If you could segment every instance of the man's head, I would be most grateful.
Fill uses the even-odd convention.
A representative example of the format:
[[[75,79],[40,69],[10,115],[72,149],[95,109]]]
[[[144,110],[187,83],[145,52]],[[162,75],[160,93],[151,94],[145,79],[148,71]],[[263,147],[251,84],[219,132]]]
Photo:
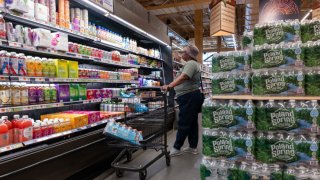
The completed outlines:
[[[193,45],[189,45],[185,47],[183,51],[182,58],[186,61],[193,60],[197,60],[197,56],[199,53],[199,52],[198,48]]]

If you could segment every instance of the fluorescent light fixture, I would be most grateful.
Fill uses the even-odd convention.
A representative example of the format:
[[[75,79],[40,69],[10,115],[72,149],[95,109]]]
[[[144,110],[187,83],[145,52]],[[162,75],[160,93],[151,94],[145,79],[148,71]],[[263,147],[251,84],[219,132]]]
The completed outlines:
[[[173,46],[181,50],[183,50],[183,49],[174,43],[172,43]]]
[[[106,14],[107,17],[110,17],[116,20],[117,20],[122,23],[136,30],[152,39],[164,45],[167,45],[168,47],[168,44],[164,42],[152,35],[139,28],[132,24],[117,16],[113,14],[108,14],[108,15]]]
[[[101,7],[94,3],[89,0],[81,0],[84,2],[89,5],[102,12],[105,14],[109,13],[107,10]]]
[[[303,18],[301,21],[302,23],[305,19],[306,21],[306,18],[310,15],[313,10],[311,9]]]
[[[236,35],[232,34],[233,42],[235,51],[237,51],[237,45],[236,41],[235,36]]]

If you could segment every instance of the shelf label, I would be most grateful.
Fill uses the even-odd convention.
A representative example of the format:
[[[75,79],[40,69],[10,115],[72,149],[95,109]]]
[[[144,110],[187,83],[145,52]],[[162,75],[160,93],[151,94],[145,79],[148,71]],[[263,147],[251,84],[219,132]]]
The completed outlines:
[[[14,42],[8,41],[9,46],[16,47],[22,48],[20,47],[22,47],[21,43]]]
[[[22,77],[24,76],[20,77],[19,75],[18,80],[21,81],[30,81],[30,78],[28,77]]]
[[[91,102],[89,100],[85,100],[84,99],[83,104],[87,104]]]
[[[7,81],[7,78],[9,77],[5,76],[0,76],[0,80],[3,81]]]
[[[35,47],[27,45],[23,45],[23,48],[29,50],[35,51],[37,49]]]
[[[35,81],[40,82],[44,82],[46,80],[42,77],[37,77],[36,76]]]

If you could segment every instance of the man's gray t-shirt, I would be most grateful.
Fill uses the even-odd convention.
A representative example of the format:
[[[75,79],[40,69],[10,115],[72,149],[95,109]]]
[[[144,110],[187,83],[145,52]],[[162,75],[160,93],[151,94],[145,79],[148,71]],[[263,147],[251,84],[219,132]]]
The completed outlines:
[[[176,93],[177,98],[178,97],[187,93],[195,91],[199,89],[200,85],[200,74],[201,76],[200,66],[196,61],[192,60],[186,62],[184,66],[182,67],[177,75],[177,77],[183,73],[187,75],[189,78],[190,79],[186,80],[181,84],[175,87],[174,89]]]

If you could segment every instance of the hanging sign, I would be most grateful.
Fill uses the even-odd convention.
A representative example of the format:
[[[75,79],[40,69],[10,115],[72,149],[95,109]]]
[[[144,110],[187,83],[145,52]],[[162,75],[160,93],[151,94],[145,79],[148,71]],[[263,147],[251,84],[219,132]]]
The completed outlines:
[[[210,5],[211,12],[210,19],[210,35],[213,36],[221,36],[233,34],[235,33],[235,8],[236,4],[235,0],[214,0]]]
[[[273,22],[274,21],[280,20],[299,19],[300,15],[300,12],[301,0],[259,0],[259,7],[260,5],[259,11],[260,9],[259,16],[259,23]]]
[[[114,3],[113,1],[115,0],[90,0],[100,5],[105,9],[112,13],[113,13],[114,7]]]

